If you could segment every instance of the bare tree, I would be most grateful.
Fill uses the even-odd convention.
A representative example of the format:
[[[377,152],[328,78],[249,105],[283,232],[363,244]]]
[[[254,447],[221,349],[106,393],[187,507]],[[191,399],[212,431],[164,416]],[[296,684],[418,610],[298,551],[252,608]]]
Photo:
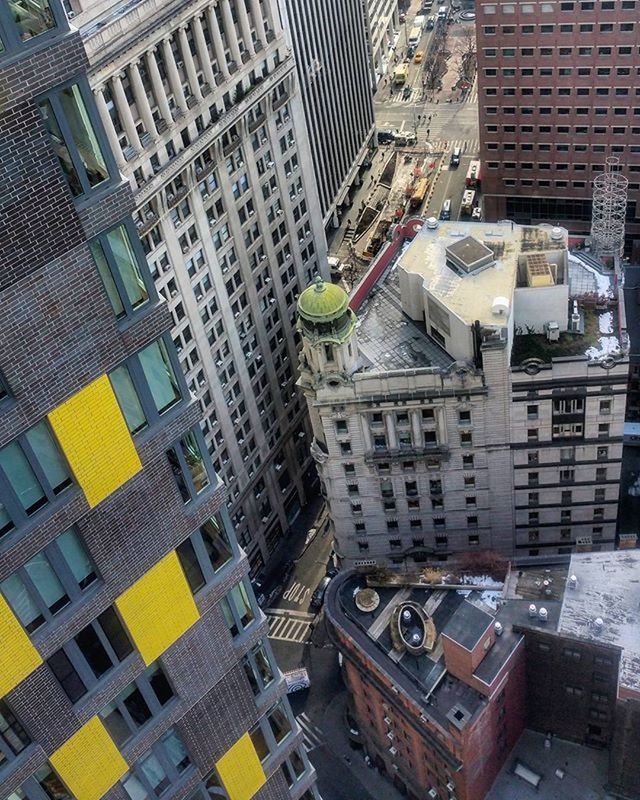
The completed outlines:
[[[455,51],[457,66],[457,70],[460,81],[464,81],[471,82],[475,74],[476,66],[476,43],[475,30],[471,27],[465,27],[456,39]]]
[[[448,32],[446,24],[438,23],[425,61],[424,74],[426,88],[432,91],[437,89],[442,77],[446,71],[447,45]]]

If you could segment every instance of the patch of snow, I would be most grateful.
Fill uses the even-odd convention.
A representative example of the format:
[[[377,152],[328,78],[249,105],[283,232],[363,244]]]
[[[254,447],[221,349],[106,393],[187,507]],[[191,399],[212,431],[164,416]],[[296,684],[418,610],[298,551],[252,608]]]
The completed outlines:
[[[495,611],[498,607],[498,602],[502,595],[502,591],[484,591],[480,593],[479,599]],[[456,594],[466,597],[468,597],[474,590],[471,589],[467,590],[456,590]]]
[[[501,590],[503,585],[501,582],[494,581],[489,575],[466,575],[461,577],[460,583],[465,585],[482,586],[488,586],[492,587],[496,590]]]
[[[610,277],[602,274],[592,267],[570,253],[568,253],[568,260],[575,264],[593,276],[596,283],[599,296],[608,298],[612,298],[613,296],[612,282]]]
[[[612,334],[614,333],[613,324],[613,312],[609,311],[601,314],[598,319],[599,326],[599,330],[601,333]]]
[[[609,354],[616,354],[621,352],[620,342],[616,336],[600,336],[598,340],[599,341],[600,349],[594,346],[588,348],[585,354],[590,360],[597,360]]]

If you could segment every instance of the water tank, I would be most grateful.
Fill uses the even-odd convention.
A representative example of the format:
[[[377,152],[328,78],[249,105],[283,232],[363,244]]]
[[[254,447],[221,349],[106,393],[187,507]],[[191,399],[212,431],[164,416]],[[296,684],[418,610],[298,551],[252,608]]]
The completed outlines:
[[[578,580],[576,575],[571,575],[569,579],[568,585],[570,589],[576,589],[577,587]]]
[[[541,622],[546,622],[548,618],[548,613],[546,608],[542,607],[540,607],[538,614],[538,616]]]
[[[509,313],[510,304],[509,299],[503,296],[498,296],[493,299],[491,310],[493,315],[505,316]]]
[[[436,217],[429,217],[426,221],[426,225],[428,229],[436,229],[438,226],[438,221]]]
[[[503,628],[502,624],[498,621],[496,621],[494,625],[494,628],[496,636],[501,636],[503,632]]]
[[[551,239],[554,241],[560,241],[564,239],[564,232],[562,228],[554,226],[551,232]]]
[[[532,603],[532,604],[529,605],[529,609],[528,613],[530,618],[536,617],[537,615],[537,609],[536,605]]]
[[[412,617],[411,612],[408,608],[405,608],[402,612],[402,618],[404,622],[410,622]]]
[[[422,637],[421,636],[419,632],[416,632],[412,634],[411,639],[411,643],[414,645],[418,645],[420,642]]]

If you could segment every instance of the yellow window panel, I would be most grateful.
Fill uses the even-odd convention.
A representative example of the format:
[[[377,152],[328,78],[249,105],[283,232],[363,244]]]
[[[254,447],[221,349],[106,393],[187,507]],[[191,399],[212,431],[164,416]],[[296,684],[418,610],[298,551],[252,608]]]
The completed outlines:
[[[51,764],[74,797],[78,800],[98,800],[128,771],[128,766],[102,723],[97,717],[93,717],[57,750],[50,757]]]
[[[0,698],[5,696],[42,663],[42,659],[2,595],[0,595]]]
[[[249,800],[266,782],[266,776],[250,736],[247,732],[216,762],[216,769],[231,800]]]
[[[147,666],[157,659],[165,650],[185,633],[200,617],[176,553],[173,550],[123,593],[116,601],[117,608],[144,661]]]
[[[108,377],[103,375],[73,396],[49,414],[48,418],[59,443],[84,494],[90,507],[94,507],[121,486],[142,468],[141,463]]]

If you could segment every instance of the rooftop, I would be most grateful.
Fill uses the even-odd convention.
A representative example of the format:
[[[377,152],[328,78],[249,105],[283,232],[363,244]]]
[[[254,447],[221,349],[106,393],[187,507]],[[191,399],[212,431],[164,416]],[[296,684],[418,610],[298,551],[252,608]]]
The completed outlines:
[[[402,311],[397,270],[395,261],[387,269],[358,311],[357,333],[359,350],[373,368],[377,370],[386,371],[432,367],[447,369],[455,360],[427,334],[424,324],[416,323]]]
[[[558,341],[548,341],[546,334],[524,334],[515,336],[511,356],[511,365],[516,366],[526,359],[535,358],[548,363],[554,358],[578,356],[585,356],[591,360],[596,360],[621,351],[614,291],[613,275],[601,272],[581,254],[569,253],[568,258],[568,282],[570,299],[578,301],[580,319],[578,332],[562,332]],[[567,319],[572,309],[567,307]]]
[[[599,750],[553,737],[550,749],[545,746],[545,735],[526,729],[504,764],[485,800],[603,800],[609,796],[605,788],[608,776],[608,754],[606,750]],[[537,788],[515,774],[514,770],[518,762],[542,777]]]
[[[375,587],[381,601],[374,611],[364,612],[358,609],[354,600],[356,592],[367,585],[367,576],[351,573],[336,577],[328,597],[329,613],[347,628],[361,650],[382,666],[395,685],[399,686],[436,722],[446,729],[451,722],[462,728],[486,703],[478,692],[447,673],[444,663],[443,650],[439,635],[446,627],[460,606],[467,606],[473,603],[483,605],[478,591],[441,590],[408,586]],[[437,638],[434,650],[416,655],[406,650],[400,652],[394,648],[390,629],[394,610],[405,601],[417,603],[434,622]]]
[[[569,573],[577,578],[577,588],[565,590],[558,626],[558,632],[590,640],[622,647],[623,651],[620,668],[620,684],[640,692],[640,552],[636,550],[622,550],[615,552],[587,553],[574,554],[571,558]]]
[[[518,226],[509,222],[497,223],[456,222],[440,222],[436,228],[430,228],[425,224],[400,259],[400,265],[406,272],[422,275],[424,288],[466,324],[471,325],[478,319],[482,325],[496,325],[496,317],[493,311],[494,302],[499,296],[511,300],[516,285],[518,257],[524,251],[540,251],[565,248],[565,240],[555,241],[551,238],[551,228]],[[492,253],[491,261],[486,257]]]

